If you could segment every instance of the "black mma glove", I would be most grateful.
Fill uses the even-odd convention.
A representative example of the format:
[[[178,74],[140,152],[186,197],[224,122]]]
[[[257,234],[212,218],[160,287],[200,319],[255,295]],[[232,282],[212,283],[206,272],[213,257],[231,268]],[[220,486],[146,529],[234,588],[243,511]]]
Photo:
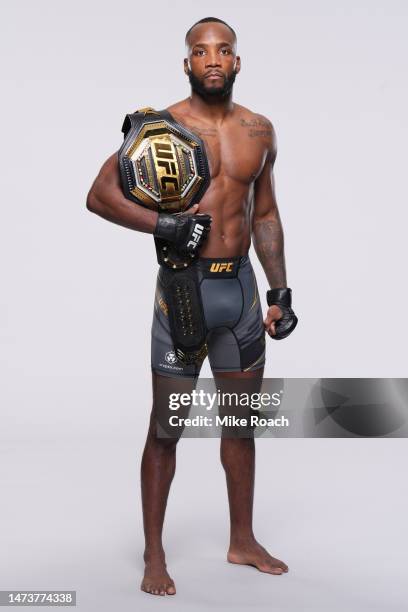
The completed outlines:
[[[276,334],[270,336],[275,339],[278,340],[286,338],[295,328],[298,322],[298,319],[293,311],[291,307],[292,300],[290,288],[276,288],[267,291],[267,302],[268,306],[276,305],[281,309],[283,316],[279,320],[275,321],[275,328]]]
[[[209,215],[200,213],[191,215],[181,214],[171,214],[159,213],[158,219],[154,233],[154,236],[172,243],[180,253],[196,254],[209,234],[212,219]]]

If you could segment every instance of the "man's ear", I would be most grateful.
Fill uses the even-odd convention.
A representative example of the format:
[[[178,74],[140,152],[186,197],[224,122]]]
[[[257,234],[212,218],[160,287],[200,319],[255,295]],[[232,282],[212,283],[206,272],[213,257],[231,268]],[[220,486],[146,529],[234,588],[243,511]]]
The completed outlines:
[[[183,62],[184,64],[184,71],[186,75],[188,75],[189,69],[189,63],[187,58],[184,58]]]
[[[235,70],[237,74],[238,72],[239,74],[241,67],[241,60],[240,56],[236,56]]]

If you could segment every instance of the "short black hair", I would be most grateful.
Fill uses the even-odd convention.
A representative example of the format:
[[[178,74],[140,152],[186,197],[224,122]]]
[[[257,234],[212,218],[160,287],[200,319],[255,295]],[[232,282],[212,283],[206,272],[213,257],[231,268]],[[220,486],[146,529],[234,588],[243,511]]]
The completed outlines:
[[[206,17],[196,22],[190,27],[185,36],[185,44],[189,43],[188,42],[188,38],[193,28],[198,25],[204,23],[209,23],[213,22],[217,23],[221,23],[228,27],[232,33],[236,41],[238,39],[234,30],[229,24],[222,20],[218,18],[214,17]]]

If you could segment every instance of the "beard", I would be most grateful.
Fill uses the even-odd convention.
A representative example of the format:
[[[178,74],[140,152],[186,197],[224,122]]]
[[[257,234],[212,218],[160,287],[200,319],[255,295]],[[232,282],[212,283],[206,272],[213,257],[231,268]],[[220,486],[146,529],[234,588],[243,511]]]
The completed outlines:
[[[233,86],[237,73],[234,69],[230,76],[223,76],[224,82],[222,86],[205,87],[205,79],[201,80],[194,75],[190,69],[188,75],[189,80],[192,90],[197,94],[203,97],[217,99],[223,98],[229,95],[232,91]]]

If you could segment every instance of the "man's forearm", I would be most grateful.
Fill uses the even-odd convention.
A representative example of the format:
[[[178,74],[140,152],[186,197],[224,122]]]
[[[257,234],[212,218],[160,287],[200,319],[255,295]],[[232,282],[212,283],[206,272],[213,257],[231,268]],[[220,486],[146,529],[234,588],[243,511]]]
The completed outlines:
[[[287,285],[284,252],[284,237],[279,215],[270,215],[257,219],[253,220],[252,238],[255,250],[266,275],[270,288],[285,288]]]
[[[87,201],[87,209],[107,220],[127,228],[147,233],[153,233],[157,222],[158,213],[138,205],[125,198],[121,193],[117,194],[107,193],[99,196],[97,191],[91,191],[88,196]]]
[[[158,217],[158,213],[143,207],[127,199],[124,195],[120,185],[119,174],[117,166],[117,155],[112,155],[104,164],[99,174],[95,180],[88,194],[86,203],[89,210],[107,220],[127,228],[147,233],[153,233],[156,227]]]

